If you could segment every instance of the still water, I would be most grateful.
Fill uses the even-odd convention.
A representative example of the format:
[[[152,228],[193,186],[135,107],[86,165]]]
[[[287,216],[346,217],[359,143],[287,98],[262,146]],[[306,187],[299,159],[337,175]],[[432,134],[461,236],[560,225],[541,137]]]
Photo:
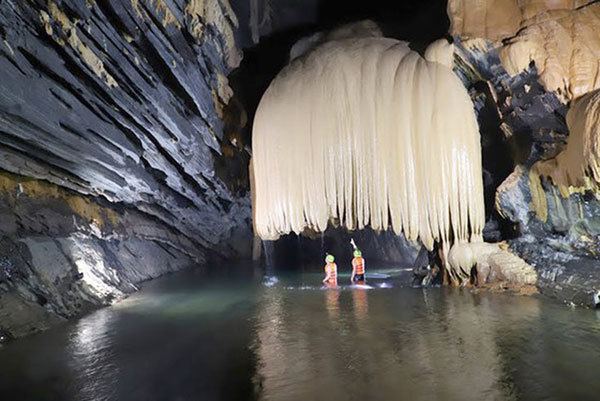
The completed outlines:
[[[339,289],[322,289],[318,270],[280,274],[277,280],[265,282],[260,271],[249,267],[225,269],[210,273],[198,271],[180,273],[146,284],[142,290],[125,301],[49,331],[4,345],[0,350],[0,400],[327,400],[600,400],[600,318],[595,311],[571,308],[542,298],[442,289],[415,290],[406,285],[409,273],[392,271],[392,280],[370,280],[371,290],[347,286],[348,277],[341,277]]]

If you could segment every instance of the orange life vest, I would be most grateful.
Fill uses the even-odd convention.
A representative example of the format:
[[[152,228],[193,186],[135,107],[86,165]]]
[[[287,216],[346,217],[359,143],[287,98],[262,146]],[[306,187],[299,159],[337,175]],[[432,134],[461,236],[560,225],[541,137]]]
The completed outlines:
[[[365,263],[363,258],[361,257],[356,257],[352,259],[352,264],[354,271],[355,275],[360,275],[365,274]]]
[[[328,274],[329,274],[329,281],[333,281],[337,280],[337,265],[333,262],[329,263],[328,262],[325,266],[325,273]]]

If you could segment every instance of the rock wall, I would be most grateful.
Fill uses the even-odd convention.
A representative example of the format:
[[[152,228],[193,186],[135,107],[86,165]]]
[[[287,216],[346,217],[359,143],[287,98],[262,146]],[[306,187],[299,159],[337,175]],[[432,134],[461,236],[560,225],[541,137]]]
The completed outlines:
[[[564,148],[569,132],[565,118],[567,110],[558,93],[546,91],[534,64],[525,72],[511,77],[503,67],[498,49],[491,41],[471,40],[457,43],[457,71],[469,89],[480,118],[484,168],[486,164],[486,156],[501,151],[503,159],[509,160],[510,174],[500,173],[492,164],[487,172],[491,178],[485,191],[495,195],[491,203],[496,209],[488,222],[493,229],[505,225],[495,233],[494,239],[509,239],[510,249],[536,269],[539,277],[538,286],[541,292],[569,303],[591,306],[595,306],[594,296],[600,288],[600,271],[598,267],[600,223],[600,202],[593,192],[576,193],[563,198],[558,188],[542,178],[531,168],[536,162],[556,155]]]
[[[226,0],[0,0],[0,221],[0,332],[16,337],[77,314],[91,306],[108,303],[135,289],[135,284],[164,273],[207,261],[211,257],[238,257],[250,254],[250,203],[240,186],[223,180],[227,173],[215,174],[215,162],[242,156],[243,148],[221,155],[222,146],[231,140],[223,122],[232,93],[225,76],[240,63],[241,53],[233,39],[237,20]]]
[[[505,172],[494,180],[495,207],[512,229],[509,237],[511,249],[537,269],[539,277],[538,286],[542,292],[573,304],[596,306],[600,287],[600,271],[598,265],[600,242],[600,199],[593,183],[567,188],[566,180],[557,180],[553,168],[560,172],[566,169],[565,156],[585,148],[576,144],[585,135],[582,124],[595,125],[595,113],[585,108],[585,112],[572,117],[568,128],[566,122],[567,106],[594,95],[589,92],[598,88],[598,50],[600,46],[596,33],[600,14],[599,3],[585,0],[535,1],[449,0],[448,7],[452,34],[463,39],[460,70],[467,85],[471,85],[473,97],[479,98],[480,110],[492,110],[486,117],[479,113],[483,137],[499,137],[512,161],[513,172],[504,178]],[[591,170],[572,172],[580,166],[589,166],[595,160],[581,150],[581,155],[566,161],[577,166],[570,171],[574,181]],[[485,82],[492,91],[478,90],[476,82]],[[563,151],[567,142],[573,142],[569,154]],[[498,178],[506,179],[498,186]],[[589,133],[585,140],[595,136]]]

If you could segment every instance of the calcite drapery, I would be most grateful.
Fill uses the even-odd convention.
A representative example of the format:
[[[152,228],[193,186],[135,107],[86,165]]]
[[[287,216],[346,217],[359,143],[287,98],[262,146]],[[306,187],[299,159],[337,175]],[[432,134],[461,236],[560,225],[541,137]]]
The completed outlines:
[[[452,49],[445,40],[433,44],[426,53],[427,60],[409,49],[408,44],[391,38],[372,38],[333,40],[319,46],[311,53],[294,61],[281,71],[263,96],[255,117],[253,135],[254,196],[255,229],[262,238],[273,239],[291,231],[299,233],[307,228],[323,232],[331,218],[351,230],[370,226],[377,230],[391,226],[397,233],[404,232],[409,240],[419,239],[430,249],[435,241],[479,239],[484,222],[484,213],[479,133],[472,103],[463,85],[450,68]]]
[[[587,0],[502,0],[449,0],[448,11],[451,21],[451,33],[466,38],[480,38],[496,41],[503,40],[500,51],[502,63],[509,74],[515,75],[525,70],[534,61],[541,80],[548,91],[556,91],[566,101],[580,96],[592,90],[600,88],[600,80],[598,74],[600,66],[600,38],[597,34],[600,24],[600,4]]]

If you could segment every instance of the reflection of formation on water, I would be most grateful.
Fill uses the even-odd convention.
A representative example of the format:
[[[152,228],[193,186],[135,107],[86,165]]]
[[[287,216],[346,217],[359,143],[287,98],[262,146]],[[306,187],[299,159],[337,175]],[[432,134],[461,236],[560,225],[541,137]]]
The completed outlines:
[[[368,397],[368,389],[379,388],[381,394],[414,394],[413,399],[468,399],[514,399],[513,385],[506,382],[505,362],[498,342],[505,333],[500,331],[507,326],[523,330],[538,313],[539,301],[535,299],[520,299],[518,308],[464,292],[447,294],[423,291],[423,299],[406,293],[398,293],[375,289],[370,291],[348,287],[336,290],[328,289],[322,292],[322,297],[311,291],[289,291],[289,287],[274,287],[266,290],[258,309],[256,350],[264,395],[274,399],[315,399],[327,393],[330,399],[345,399],[348,393]],[[394,323],[388,320],[394,315],[398,321]],[[378,294],[369,302],[369,294]]]
[[[352,291],[353,308],[355,317],[361,320],[366,318],[368,314],[368,308],[367,289],[356,289]]]
[[[329,288],[325,293],[325,297],[326,303],[325,301],[326,308],[330,318],[335,318],[339,317],[339,303],[340,291],[335,288]]]

